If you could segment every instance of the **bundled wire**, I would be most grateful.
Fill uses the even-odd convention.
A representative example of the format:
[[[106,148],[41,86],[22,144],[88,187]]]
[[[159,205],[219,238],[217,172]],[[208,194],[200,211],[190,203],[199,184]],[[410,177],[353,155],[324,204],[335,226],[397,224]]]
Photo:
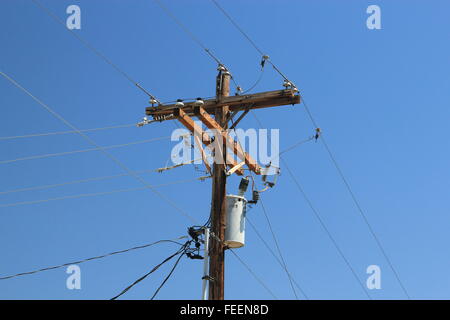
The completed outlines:
[[[184,250],[179,256],[174,265],[169,273],[157,289],[153,295],[150,300],[153,300],[159,292],[164,285],[166,283],[173,273],[178,265],[181,259],[184,255],[186,252],[187,248],[184,249]]]
[[[115,300],[124,294],[137,284],[142,281],[146,278],[151,274],[156,271],[163,265],[178,255],[180,255],[170,273],[169,274],[162,283],[154,294],[151,299],[153,299],[162,287],[167,281],[174,271],[179,262],[181,258],[186,252],[190,245],[192,241],[191,239],[184,244],[174,253],[165,259],[151,270],[136,280],[131,284],[124,289],[117,295],[110,299],[111,300]]]

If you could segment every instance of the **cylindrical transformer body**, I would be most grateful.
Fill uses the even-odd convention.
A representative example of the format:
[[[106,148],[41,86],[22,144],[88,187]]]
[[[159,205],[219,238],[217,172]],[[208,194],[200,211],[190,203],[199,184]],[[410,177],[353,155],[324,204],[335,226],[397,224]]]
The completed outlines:
[[[233,248],[239,248],[245,245],[245,222],[246,208],[247,200],[243,196],[231,195],[227,195],[226,198],[227,215],[227,219],[225,231],[225,237],[224,242],[228,247]]]

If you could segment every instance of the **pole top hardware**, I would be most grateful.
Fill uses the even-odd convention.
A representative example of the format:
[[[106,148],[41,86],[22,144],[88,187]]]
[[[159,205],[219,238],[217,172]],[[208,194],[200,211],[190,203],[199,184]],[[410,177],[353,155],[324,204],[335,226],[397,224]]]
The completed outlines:
[[[218,71],[222,71],[223,72],[228,71],[226,67],[224,65],[220,64],[219,64],[217,68]]]
[[[204,100],[203,102],[202,98],[198,97],[196,100],[196,101],[193,102],[193,105],[197,107],[198,106],[203,106],[204,104]]]
[[[146,117],[144,117],[142,121],[137,123],[136,126],[139,127],[143,127],[143,126],[151,123],[155,121],[154,120],[150,120]]]
[[[184,103],[182,99],[177,99],[177,103],[176,101],[175,106],[180,107],[184,107]]]

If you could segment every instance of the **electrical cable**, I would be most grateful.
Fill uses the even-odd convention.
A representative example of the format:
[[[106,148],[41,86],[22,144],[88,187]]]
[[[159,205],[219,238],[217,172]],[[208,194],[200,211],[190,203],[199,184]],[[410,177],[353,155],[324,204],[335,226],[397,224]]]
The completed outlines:
[[[139,246],[133,247],[128,249],[117,251],[81,260],[50,267],[48,267],[32,271],[19,273],[11,275],[5,276],[0,277],[0,280],[4,280],[22,276],[33,274],[45,271],[61,268],[72,265],[80,264],[86,262],[100,259],[114,255],[145,248],[150,247],[157,244],[166,242],[173,243],[180,245],[176,240],[180,240],[187,237],[183,236],[172,240],[161,240],[151,243]]]
[[[152,99],[158,102],[155,96],[150,93],[129,75],[115,64],[108,58],[94,47],[87,41],[78,34],[72,30],[67,28],[66,23],[56,15],[50,10],[37,0],[32,0],[35,4],[54,20],[60,24],[67,30],[84,45],[113,68],[130,82],[142,91]]]
[[[1,141],[24,138],[39,137],[46,136],[59,135],[76,133],[76,131],[62,131],[58,132],[54,132],[42,133],[23,135],[12,136],[0,137],[0,141]],[[131,124],[126,124],[122,125],[110,126],[97,128],[85,129],[79,131],[83,132],[91,132],[105,130],[111,129],[122,128],[136,127],[135,123]]]
[[[233,249],[229,249],[229,250],[236,258],[247,270],[268,293],[276,300],[278,300],[277,296],[273,293],[270,289],[256,274],[238,255]]]
[[[223,67],[228,71],[230,71],[228,67],[227,67],[213,54],[211,50],[206,47],[199,38],[194,35],[172,12],[159,0],[154,0],[155,3],[174,21],[194,42],[198,44],[198,46],[208,54],[218,65]],[[231,79],[233,82],[236,88],[239,87],[235,80],[233,76],[231,74]]]
[[[262,79],[264,74],[264,69],[262,69],[259,76],[254,84],[248,89],[242,92],[241,95],[244,94],[246,94],[253,90],[259,83]]]
[[[213,3],[225,16],[238,30],[250,43],[255,49],[258,53],[260,53],[263,57],[267,55],[256,45],[256,44],[250,37],[237,23],[225,10],[216,0],[211,0]],[[274,69],[274,70],[278,72],[283,79],[291,83],[294,88],[297,88],[295,84],[287,78],[275,64],[269,59],[265,59]]]
[[[217,64],[225,67],[225,65],[213,54],[211,50],[206,47],[199,38],[198,38],[180,21],[163,3],[159,0],[154,0],[155,3],[173,20],[185,33],[207,53]]]
[[[292,179],[308,205],[311,209],[325,232],[335,247],[341,257],[344,261],[363,290],[370,300],[372,298],[366,288],[362,282],[359,278],[356,272],[345,255],[340,247],[325,224],[322,218],[316,209],[313,205],[311,201],[288,166],[286,161],[282,157],[280,161],[282,161]]]
[[[161,289],[165,284],[171,276],[175,270],[179,263],[182,257],[185,255],[187,248],[185,248],[185,250],[180,254],[171,270],[157,289],[153,295],[150,299],[150,300],[154,300],[154,299]]]
[[[246,221],[248,222],[255,233],[260,240],[276,260],[282,269],[284,270],[284,267],[282,262],[265,240],[252,222],[248,215],[246,215]],[[304,291],[300,286],[296,280],[291,276],[294,283],[297,288],[301,291],[307,301],[309,298]],[[246,214],[249,214],[247,213],[251,210],[247,210]]]
[[[137,284],[143,280],[151,274],[157,270],[164,264],[169,261],[176,256],[183,252],[190,241],[188,241],[183,245],[181,245],[181,248],[176,251],[176,252],[165,259],[151,270],[136,280],[131,284],[124,289],[118,294],[109,300],[115,300],[124,294]]]
[[[287,265],[283,256],[281,249],[279,245],[278,240],[272,227],[272,225],[265,207],[263,203],[261,196],[259,200],[259,201],[263,210],[264,215],[267,222],[274,241],[275,245],[280,257],[287,275],[292,289],[297,300],[299,299],[299,298],[293,284],[293,280],[291,275],[289,271],[288,270]],[[301,289],[302,294],[306,297],[305,293]]]
[[[4,204],[0,204],[0,208],[13,207],[24,205],[38,204],[53,201],[65,200],[70,199],[77,199],[86,197],[90,197],[106,195],[143,190],[147,189],[147,187],[139,187],[133,188],[121,189],[103,192],[90,193],[86,193],[66,196],[58,197],[47,199],[36,200],[17,202]],[[180,180],[163,184],[152,185],[153,188],[156,188],[189,182],[206,179],[206,177],[199,177],[199,178]]]
[[[321,226],[326,233],[338,252],[341,257],[344,261],[351,272],[369,299],[373,299],[372,298],[367,291],[367,290],[359,278],[356,272],[345,255],[327,227],[324,222],[319,213],[313,205],[311,201],[289,168],[286,161],[280,156],[281,161],[288,171],[292,179],[305,200],[314,214]],[[261,128],[263,126],[257,116],[253,113],[252,113],[255,119],[258,123]]]
[[[25,93],[41,106],[47,111],[62,122],[75,131],[90,144],[97,148],[106,156],[111,160],[118,166],[145,186],[167,203],[177,211],[190,220],[194,223],[196,223],[196,219],[191,216],[181,208],[177,206],[174,202],[153,188],[140,176],[133,171],[129,169],[126,165],[100,146],[91,138],[85,134],[79,131],[76,127],[55,111],[47,105],[32,94],[13,79],[6,74],[2,71],[0,71],[0,75],[1,75],[19,89]]]
[[[164,137],[160,137],[133,142],[108,146],[104,146],[99,148],[93,148],[77,150],[57,153],[42,154],[38,155],[24,157],[13,159],[0,161],[0,165],[5,164],[28,160],[33,160],[59,156],[74,154],[89,152],[93,151],[97,151],[101,149],[106,150],[125,147],[128,146],[158,141],[171,138],[168,136]]]
[[[338,163],[327,143],[325,139],[322,134],[320,141],[321,140],[328,154],[338,173],[351,197],[359,213],[366,225],[370,233],[374,239],[377,245],[388,264],[402,290],[409,300],[411,297],[403,282],[402,282],[398,273],[382,244],[380,240],[376,234],[358,200],[357,199],[355,194]],[[313,125],[318,129],[318,126],[304,99],[303,100],[303,104],[308,115]]]

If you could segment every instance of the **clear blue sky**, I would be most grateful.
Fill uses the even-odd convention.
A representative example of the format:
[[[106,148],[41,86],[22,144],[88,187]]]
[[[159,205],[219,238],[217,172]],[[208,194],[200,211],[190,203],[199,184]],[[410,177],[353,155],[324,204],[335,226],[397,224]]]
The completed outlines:
[[[450,299],[449,214],[450,162],[448,122],[450,116],[448,89],[450,84],[449,1],[274,1],[219,1],[301,90],[364,210],[412,298]],[[142,117],[148,98],[30,1],[6,0],[0,1],[0,68],[80,129],[135,123]],[[0,208],[0,276],[67,262],[162,239],[179,237],[192,223],[148,190]],[[78,4],[82,11],[82,30],[75,31],[163,101],[184,97],[209,96],[214,94],[216,67],[213,61],[174,24],[154,2],[149,0],[41,1],[65,21],[67,5]],[[317,221],[285,170],[275,188],[262,195],[289,269],[308,296],[314,299],[363,299],[367,298]],[[374,299],[406,298],[361,218],[321,143],[308,143],[286,154],[285,158],[363,283],[368,265],[380,265],[382,272],[382,289],[369,291]],[[109,299],[176,249],[171,243],[150,248],[81,265],[82,290],[67,290],[65,268],[0,282],[0,299]],[[249,87],[258,76],[260,56],[209,1],[172,1],[163,2],[211,49],[224,61],[243,88]],[[123,173],[120,168],[98,151],[63,156],[0,164],[0,191]],[[0,81],[0,137],[70,130],[2,77]],[[279,298],[293,299],[286,275],[249,227],[245,247],[236,251]],[[0,141],[0,160],[91,148],[79,135],[72,134]],[[313,130],[302,105],[258,110],[260,121],[268,128],[280,128],[281,150],[311,135]],[[140,187],[131,176],[44,190],[0,195],[0,204]],[[209,213],[211,181],[196,181],[158,189],[202,223]],[[110,150],[133,171],[164,167],[174,143],[167,140]],[[160,299],[199,299],[201,287],[201,262],[185,259],[159,295]],[[231,254],[226,255],[226,299],[268,299],[272,298]],[[98,143],[106,146],[170,135],[175,125],[166,122],[139,128],[134,127],[88,133]],[[168,272],[168,265],[123,296],[130,299],[148,299]],[[153,173],[144,175],[149,184],[160,184],[200,176],[191,165],[161,174]],[[366,7],[372,3],[382,7],[382,30],[366,29]],[[248,214],[271,246],[275,247],[260,206]],[[282,79],[269,67],[256,91],[281,89]],[[242,128],[258,127],[251,115],[241,123]],[[235,191],[239,180],[229,179],[229,192]]]

